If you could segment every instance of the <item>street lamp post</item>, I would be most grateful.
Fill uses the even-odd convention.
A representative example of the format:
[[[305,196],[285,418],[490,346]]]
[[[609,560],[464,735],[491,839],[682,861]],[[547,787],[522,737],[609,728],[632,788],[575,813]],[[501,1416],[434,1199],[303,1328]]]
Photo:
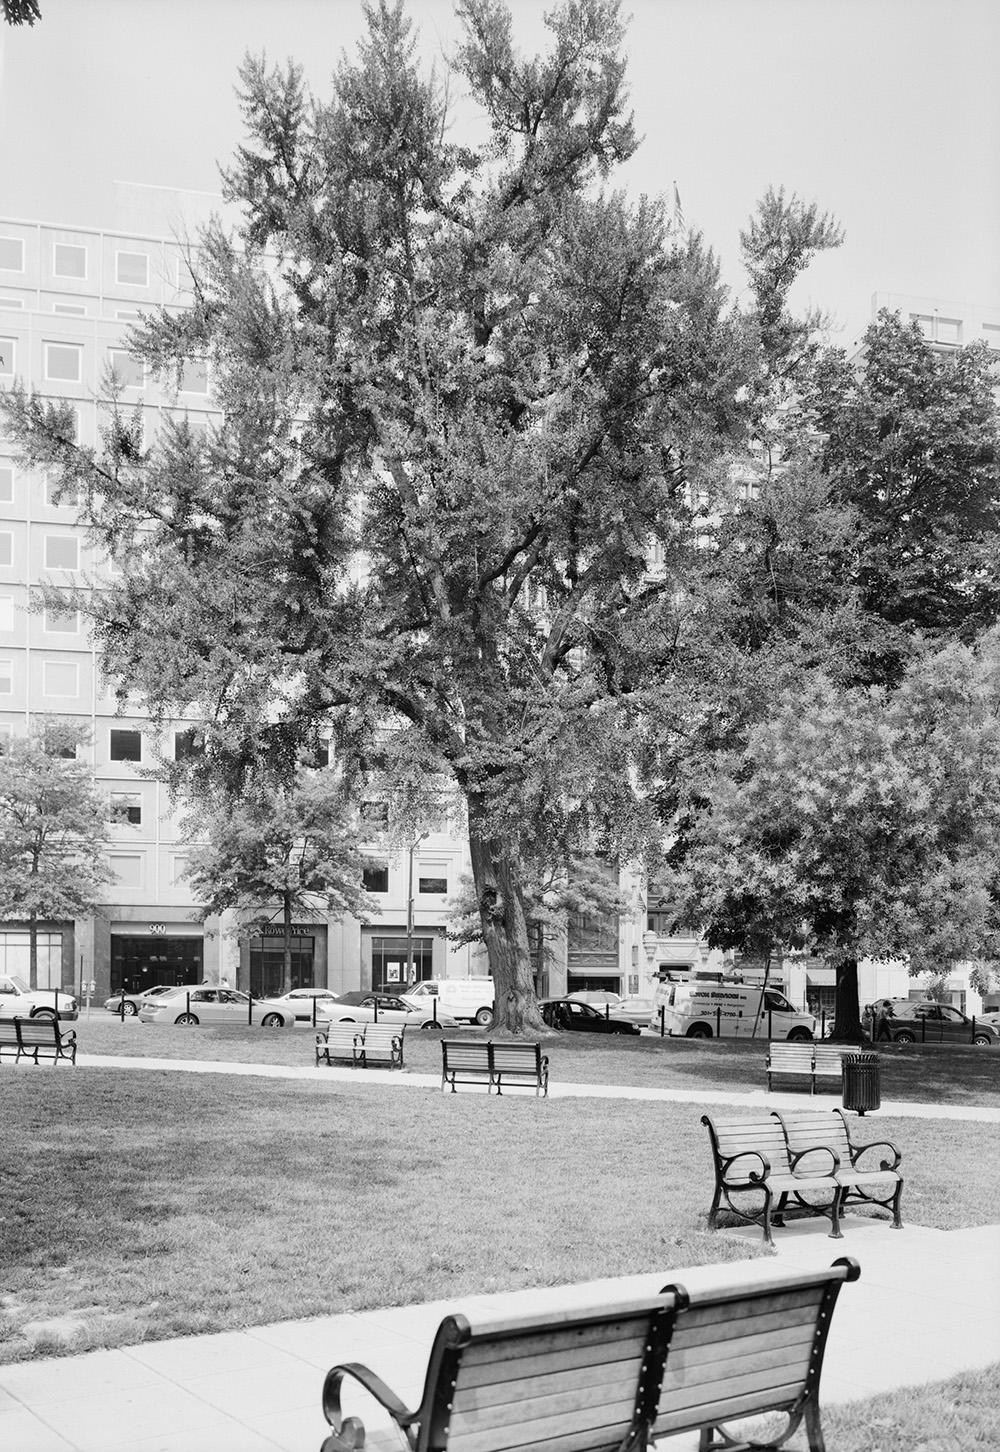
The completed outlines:
[[[413,939],[414,917],[413,870],[414,852],[419,844],[428,834],[424,830],[413,841],[410,845],[408,855],[408,888],[407,911],[407,970],[406,985],[410,986],[413,980]]]

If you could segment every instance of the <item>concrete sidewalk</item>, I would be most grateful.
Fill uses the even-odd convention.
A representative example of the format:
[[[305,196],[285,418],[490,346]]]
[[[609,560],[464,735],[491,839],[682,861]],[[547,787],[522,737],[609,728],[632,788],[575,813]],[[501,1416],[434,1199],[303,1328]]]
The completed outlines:
[[[483,1313],[539,1310],[655,1291],[676,1280],[691,1287],[756,1278],[768,1263],[757,1260],[681,1270],[666,1269],[626,1278],[331,1316],[0,1367],[0,1447],[13,1452],[317,1452],[327,1428],[319,1405],[324,1374],[332,1363],[358,1359],[380,1375],[411,1406],[420,1398],[430,1341],[443,1315],[455,1310]],[[822,1404],[833,1404],[905,1385],[926,1383],[1000,1360],[1000,1225],[948,1232],[911,1226],[896,1232],[885,1222],[847,1215],[843,1240],[832,1241],[816,1219],[794,1223],[780,1232],[775,1267],[824,1266],[847,1253],[861,1262],[861,1280],[841,1289],[824,1362]],[[345,1410],[362,1417],[373,1436],[389,1422],[364,1392],[346,1391]],[[686,1436],[659,1445],[687,1452],[697,1440]]]
[[[366,1086],[377,1082],[404,1088],[441,1090],[441,1075],[392,1070],[270,1065],[79,1054],[76,1062],[79,1067],[220,1074]],[[761,1089],[747,1091],[687,1090],[579,1083],[549,1082],[549,1098],[610,1098],[720,1105],[745,1108],[785,1108],[793,1110],[820,1105],[833,1106],[841,1102],[840,1093],[776,1093]],[[906,1118],[939,1119],[1000,1124],[1000,1108],[912,1103],[907,1101],[883,1101],[878,1115]],[[511,1097],[520,1093],[533,1096],[533,1090],[508,1089],[504,1092]],[[487,1092],[467,1085],[463,1093]],[[22,1068],[34,1068],[29,1062]]]

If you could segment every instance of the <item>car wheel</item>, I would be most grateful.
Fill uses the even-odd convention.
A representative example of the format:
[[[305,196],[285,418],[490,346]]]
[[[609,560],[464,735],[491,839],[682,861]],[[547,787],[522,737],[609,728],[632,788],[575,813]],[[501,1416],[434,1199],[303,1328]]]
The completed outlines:
[[[425,1031],[436,1032],[440,1033],[443,1032],[443,1027],[440,1022],[433,1019],[426,1019],[421,1025],[421,1029]]]
[[[813,1037],[812,1033],[806,1029],[800,1028],[791,1031],[788,1035],[789,1042],[805,1042],[812,1041]]]
[[[55,1010],[47,1008],[41,1008],[32,1012],[31,1017],[35,1019],[54,1020],[58,1017]]]
[[[706,1024],[694,1024],[689,1029],[686,1036],[693,1039],[711,1039],[713,1036],[713,1032],[710,1026]]]
[[[482,1008],[475,1014],[475,1020],[476,1024],[482,1027],[486,1027],[492,1024],[494,1015],[492,1009]]]
[[[897,1043],[907,1044],[911,1044],[915,1043],[915,1035],[909,1031],[899,1031],[893,1036],[893,1041]]]
[[[976,1033],[972,1041],[975,1046],[990,1046],[993,1042],[992,1038],[988,1035],[980,1033]]]
[[[185,1013],[178,1016],[175,1020],[175,1024],[185,1026],[198,1025],[199,1021],[196,1015],[189,1013]]]
[[[125,1016],[136,1016],[138,1012],[137,1006],[133,1001],[126,1000],[121,1010]]]
[[[261,1026],[267,1028],[280,1028],[284,1027],[284,1021],[281,1015],[277,1013],[268,1013],[261,1019]]]

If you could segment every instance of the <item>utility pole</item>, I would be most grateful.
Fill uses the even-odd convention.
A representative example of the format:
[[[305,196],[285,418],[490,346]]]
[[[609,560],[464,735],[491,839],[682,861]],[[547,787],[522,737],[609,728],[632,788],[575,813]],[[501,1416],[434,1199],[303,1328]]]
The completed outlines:
[[[421,841],[429,834],[423,830],[411,843],[408,854],[408,888],[407,911],[407,972],[406,983],[408,988],[413,980],[413,941],[414,919],[413,868],[414,852]]]

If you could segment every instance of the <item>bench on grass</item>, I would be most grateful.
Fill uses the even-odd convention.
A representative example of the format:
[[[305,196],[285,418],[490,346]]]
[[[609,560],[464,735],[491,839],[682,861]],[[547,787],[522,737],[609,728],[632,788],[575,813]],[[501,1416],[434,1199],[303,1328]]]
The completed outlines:
[[[838,1046],[809,1042],[792,1042],[784,1041],[769,1041],[767,1058],[765,1063],[768,1092],[772,1088],[772,1076],[804,1076],[809,1078],[811,1094],[815,1092],[817,1078],[834,1078],[839,1085],[841,1078],[841,1061],[842,1049]]]
[[[840,1286],[859,1277],[858,1263],[845,1257],[825,1271],[768,1274],[744,1285],[689,1295],[682,1285],[668,1285],[656,1296],[535,1314],[481,1319],[453,1313],[441,1322],[432,1344],[421,1402],[411,1411],[384,1381],[360,1363],[338,1363],[326,1374],[321,1401],[332,1430],[321,1452],[343,1452],[364,1447],[370,1452],[407,1445],[416,1452],[499,1452],[503,1449],[551,1448],[555,1452],[644,1452],[653,1437],[701,1429],[701,1447],[749,1451],[750,1443],[711,1440],[714,1429],[733,1419],[774,1410],[788,1414],[789,1427],[776,1442],[751,1444],[756,1448],[778,1447],[805,1417],[811,1452],[823,1452],[818,1395],[825,1340]],[[358,1417],[343,1415],[340,1392],[347,1377],[357,1382],[387,1410],[394,1427],[370,1433]]]
[[[353,1022],[334,1023],[329,1024],[327,1031],[316,1035],[316,1064],[348,1063],[355,1067],[368,1067],[382,1064],[391,1067],[402,1067],[405,1026],[378,1024],[361,1024]]]
[[[29,1058],[37,1065],[42,1058],[50,1059],[54,1064],[64,1058],[75,1065],[77,1049],[75,1030],[62,1030],[56,1020],[44,1017],[34,1019],[17,1017],[11,1020],[0,1020],[0,1059],[5,1049],[14,1051],[15,1062],[25,1057]]]
[[[700,1121],[708,1127],[714,1159],[715,1187],[708,1219],[709,1228],[715,1228],[721,1205],[739,1219],[762,1227],[766,1244],[773,1245],[771,1225],[780,1225],[789,1201],[809,1214],[819,1214],[832,1219],[831,1238],[842,1238],[839,1219],[844,1189],[835,1176],[836,1155],[812,1146],[790,1155],[781,1123],[771,1115],[757,1118],[716,1119],[704,1114]],[[811,1149],[815,1153],[808,1163],[808,1174],[800,1169],[800,1163]],[[804,1199],[805,1193],[825,1197],[819,1201]],[[752,1202],[762,1196],[762,1205],[755,1212]]]
[[[812,1168],[828,1165],[830,1153],[837,1156],[838,1162],[833,1174],[843,1188],[841,1212],[849,1205],[876,1205],[891,1211],[893,1228],[902,1228],[900,1205],[904,1177],[898,1172],[902,1154],[892,1142],[876,1141],[855,1145],[851,1138],[849,1121],[841,1108],[820,1110],[791,1114],[773,1110],[772,1114],[782,1125],[790,1153],[805,1152],[799,1162],[799,1169],[807,1174]],[[878,1168],[858,1166],[861,1156],[872,1150],[888,1151],[892,1158],[880,1158]],[[881,1188],[882,1196],[875,1192]]]
[[[488,1091],[501,1095],[505,1087],[533,1087],[537,1096],[548,1097],[548,1056],[542,1054],[538,1042],[474,1041],[442,1039],[442,1091],[450,1084],[454,1093],[458,1084],[485,1085]]]

